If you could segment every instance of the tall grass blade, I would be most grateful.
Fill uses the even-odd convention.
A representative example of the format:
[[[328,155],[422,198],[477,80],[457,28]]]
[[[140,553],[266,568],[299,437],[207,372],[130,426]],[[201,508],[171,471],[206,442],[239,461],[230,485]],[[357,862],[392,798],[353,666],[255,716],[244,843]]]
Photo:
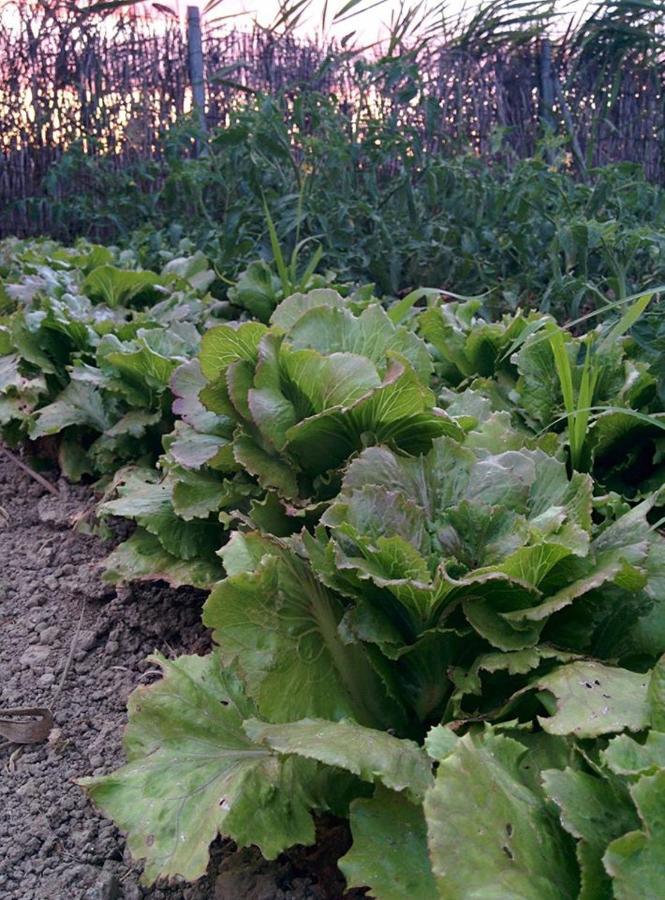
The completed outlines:
[[[308,283],[315,272],[323,256],[323,249],[322,245],[318,245],[313,255],[305,269],[298,283],[298,289],[302,291],[306,290]]]
[[[562,331],[552,323],[548,323],[547,333],[549,340],[561,389],[568,422],[568,433],[572,467],[576,468],[579,463],[580,449],[577,442],[576,415],[577,409],[575,399],[574,386],[570,361],[567,354]]]
[[[388,316],[393,323],[397,325],[404,321],[415,304],[422,298],[438,298],[441,294],[441,290],[434,288],[420,288],[410,292],[406,296],[396,303],[391,305],[388,311]]]
[[[289,271],[286,263],[284,257],[275,225],[267,205],[264,201],[264,209],[269,235],[272,252],[285,297],[290,293],[291,281],[289,275]]]
[[[639,319],[651,301],[654,295],[652,291],[638,297],[631,304],[621,317],[615,324],[605,338],[602,344],[603,348],[611,346],[616,340],[627,332]]]

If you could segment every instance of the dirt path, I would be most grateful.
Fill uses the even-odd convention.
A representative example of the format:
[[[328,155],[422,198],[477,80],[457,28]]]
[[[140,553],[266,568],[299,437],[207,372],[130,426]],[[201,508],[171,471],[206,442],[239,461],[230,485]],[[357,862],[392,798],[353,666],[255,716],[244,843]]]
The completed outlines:
[[[118,831],[92,808],[73,781],[79,775],[110,772],[122,762],[121,739],[126,719],[126,698],[135,685],[152,677],[144,658],[156,648],[169,657],[185,652],[205,652],[210,640],[199,619],[203,594],[192,590],[173,591],[161,585],[139,585],[119,592],[100,581],[100,561],[110,548],[98,538],[72,529],[70,519],[91,503],[90,491],[59,482],[60,498],[55,498],[0,456],[0,707],[52,706],[57,726],[47,744],[30,746],[16,753],[16,745],[0,745],[0,896],[5,900],[128,900],[146,897],[156,900],[244,900],[333,900],[343,895],[343,883],[334,862],[347,841],[343,827],[327,828],[323,848],[295,851],[289,858],[267,864],[251,850],[235,852],[231,844],[217,843],[208,875],[195,884],[143,889],[139,884],[140,871],[132,864]],[[73,645],[73,653],[62,692],[57,691]]]

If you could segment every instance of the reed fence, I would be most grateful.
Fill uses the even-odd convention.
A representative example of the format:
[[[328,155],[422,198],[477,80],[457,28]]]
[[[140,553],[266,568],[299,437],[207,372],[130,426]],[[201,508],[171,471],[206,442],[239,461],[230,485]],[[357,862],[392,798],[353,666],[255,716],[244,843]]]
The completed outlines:
[[[601,59],[593,58],[582,64],[564,46],[539,39],[515,46],[472,52],[457,46],[426,44],[413,59],[418,74],[395,79],[394,69],[364,61],[335,47],[255,30],[251,32],[203,27],[205,122],[209,130],[225,125],[234,106],[259,93],[293,99],[303,92],[334,94],[360,128],[368,115],[414,129],[429,152],[473,152],[490,158],[496,151],[496,135],[503,134],[503,145],[516,159],[531,154],[546,124],[568,140],[581,168],[624,160],[640,163],[651,180],[665,182],[665,66],[643,65],[638,59],[624,66],[619,80],[608,78]],[[164,134],[192,107],[187,36],[177,23],[122,16],[81,25],[66,17],[0,24],[0,234],[49,231],[49,177],[53,165],[75,144],[86,157],[103,157],[118,170],[137,160],[153,160],[158,172],[164,158]],[[63,190],[80,191],[86,186],[75,182]],[[28,198],[43,198],[43,203],[27,203]]]

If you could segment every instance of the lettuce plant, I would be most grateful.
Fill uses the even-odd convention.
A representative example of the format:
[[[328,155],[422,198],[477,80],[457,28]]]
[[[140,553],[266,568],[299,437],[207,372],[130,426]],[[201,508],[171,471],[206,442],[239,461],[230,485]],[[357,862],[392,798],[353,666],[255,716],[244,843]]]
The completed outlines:
[[[169,379],[177,366],[197,353],[200,331],[207,318],[210,303],[201,295],[210,283],[210,271],[202,254],[168,263],[162,274],[117,268],[112,251],[97,247],[70,252],[51,245],[17,243],[9,248],[5,289],[13,310],[0,321],[0,425],[4,438],[12,443],[57,437],[60,467],[67,476],[76,481],[84,474],[107,475],[129,460],[153,461],[159,453],[161,437],[171,426]],[[153,302],[149,310],[136,309],[147,300]]]
[[[510,412],[514,425],[527,428],[535,437],[549,431],[560,436],[561,443],[567,446],[571,466],[579,471],[590,471],[605,488],[636,500],[662,484],[665,422],[656,366],[651,358],[643,359],[633,340],[624,334],[651,296],[642,294],[614,326],[603,325],[578,337],[543,315],[515,316],[493,324],[478,322],[470,315],[474,305],[465,304],[447,309],[436,304],[418,317],[418,329],[431,345],[437,371],[442,381],[440,403],[451,410],[459,406],[460,394],[470,387],[479,404],[482,396],[492,409]]]
[[[194,542],[203,551],[183,557],[171,543],[170,526],[162,537],[158,518],[146,532],[145,503],[149,494],[159,510],[166,501],[185,530],[201,525],[222,544],[225,536],[218,522],[228,527],[239,519],[283,537],[315,522],[339,489],[342,467],[365,446],[383,440],[402,452],[427,449],[438,434],[462,436],[461,427],[435,405],[435,395],[426,387],[432,365],[424,343],[408,329],[394,325],[382,307],[344,299],[332,290],[317,290],[293,296],[276,308],[271,327],[252,322],[216,326],[204,334],[199,358],[179,367],[172,375],[173,412],[177,417],[174,431],[164,439],[165,453],[159,463],[163,476],[157,485],[151,473],[145,471],[141,487],[133,470],[128,483],[120,486],[121,496],[102,505],[101,512],[135,519],[141,529],[115,551],[109,561],[107,577],[116,581],[139,576],[183,580],[191,564],[191,583],[201,586],[216,569],[208,566],[213,548]]]
[[[430,300],[428,309],[415,317],[415,327],[431,349],[436,375],[442,384],[441,402],[457,404],[457,393],[469,387],[489,400],[493,408],[511,412],[514,424],[521,423],[537,435],[551,429],[567,445],[571,466],[580,471],[591,471],[605,487],[637,500],[662,484],[665,431],[657,351],[659,307],[648,310],[654,292],[646,292],[610,306],[624,311],[619,318],[574,337],[570,326],[562,328],[549,317],[538,313],[505,315],[499,322],[489,322],[480,317],[480,298],[461,303]],[[639,344],[627,334],[634,329]]]
[[[239,424],[234,437],[234,456],[238,464],[257,479],[261,486],[296,504],[329,495],[334,490],[339,469],[350,456],[370,444],[387,442],[405,452],[425,451],[436,436],[459,433],[459,429],[437,405],[427,385],[432,365],[425,344],[407,328],[395,325],[377,303],[356,314],[338,294],[326,289],[288,297],[274,312],[270,327],[253,322],[215,327],[204,335],[200,354],[201,370],[208,383],[199,396],[210,411],[234,417]]]
[[[561,428],[565,418],[571,463],[575,468],[592,471],[609,487],[631,496],[659,483],[658,472],[662,470],[659,447],[665,431],[656,377],[646,363],[632,357],[630,341],[615,333],[615,329],[600,328],[576,339],[553,323],[546,323],[544,333],[530,336],[515,356],[519,375],[512,396],[525,420],[537,429],[546,427]]]
[[[505,371],[510,373],[514,371],[508,358],[511,347],[520,340],[524,340],[542,318],[536,313],[526,316],[519,311],[512,315],[505,315],[500,321],[490,322],[479,315],[482,304],[481,299],[473,299],[463,302],[430,302],[429,308],[417,316],[416,323],[418,332],[431,346],[436,369],[444,384],[455,387],[467,380],[479,377],[493,377]]]
[[[329,810],[350,815],[354,844],[341,863],[350,885],[369,886],[375,897],[460,897],[493,891],[498,881],[512,897],[602,896],[610,883],[621,897],[657,871],[658,841],[651,824],[662,795],[663,652],[662,615],[665,541],[648,521],[657,496],[626,512],[602,510],[593,499],[592,481],[510,429],[502,415],[470,430],[464,440],[436,437],[427,453],[407,454],[381,444],[365,448],[345,468],[339,494],[329,503],[317,527],[284,537],[248,530],[235,532],[221,552],[226,577],[213,588],[203,614],[216,644],[212,655],[161,663],[164,680],[136,692],[130,708],[126,766],[110,776],[83,781],[94,800],[128,832],[132,853],[146,861],[146,878],[180,875],[193,880],[205,871],[208,845],[220,831],[240,843],[257,843],[268,858],[294,843],[314,840],[312,813]],[[602,822],[590,824],[585,806],[592,801]]]

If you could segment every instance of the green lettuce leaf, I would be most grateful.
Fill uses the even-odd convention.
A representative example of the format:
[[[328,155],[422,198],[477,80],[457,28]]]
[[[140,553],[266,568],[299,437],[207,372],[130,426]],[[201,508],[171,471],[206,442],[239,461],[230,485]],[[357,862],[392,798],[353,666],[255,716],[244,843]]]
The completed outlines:
[[[221,325],[209,330],[204,334],[201,342],[200,359],[201,371],[208,382],[213,382],[225,372],[229,365],[240,360],[244,360],[252,363],[256,362],[259,342],[267,330],[266,326],[253,322],[249,322],[237,326],[229,325]]]
[[[235,458],[267,489],[276,490],[293,502],[322,497],[346,461],[365,446],[382,442],[413,454],[429,449],[434,438],[445,434],[461,439],[462,431],[443,411],[436,408],[434,396],[427,386],[431,365],[424,343],[405,327],[395,326],[380,306],[372,305],[357,314],[332,293],[316,290],[310,295],[295,295],[276,310],[270,330],[258,323],[216,326],[203,336],[200,357],[201,371],[208,384],[198,393],[207,410],[232,417],[241,425],[235,441]]]
[[[188,257],[177,257],[166,263],[162,270],[162,275],[174,275],[183,280],[196,291],[203,293],[210,287],[216,277],[214,270],[209,267],[208,259],[200,250]]]
[[[569,839],[560,827],[543,796],[526,785],[521,769],[527,750],[520,742],[504,736],[487,731],[479,736],[465,735],[440,762],[434,787],[427,794],[424,805],[431,862],[440,896],[460,899],[472,896],[515,897],[558,900],[578,897],[577,868]]]
[[[186,656],[172,663],[158,654],[150,658],[163,669],[164,677],[154,685],[137,689],[130,699],[130,722],[124,739],[128,763],[110,776],[80,779],[92,799],[128,833],[128,845],[135,858],[145,860],[144,880],[151,884],[156,878],[180,876],[194,882],[207,868],[209,845],[221,831],[241,845],[257,844],[268,859],[295,843],[313,844],[316,830],[309,811],[344,808],[345,781],[338,776],[335,786],[339,799],[329,803],[331,773],[306,760],[291,757],[281,760],[269,750],[252,743],[243,729],[243,720],[254,713],[252,704],[243,697],[236,682],[223,670],[215,653],[206,657]]]
[[[218,523],[190,516],[187,520],[179,516],[174,509],[174,478],[155,481],[155,474],[150,470],[125,469],[114,480],[119,498],[102,503],[99,508],[100,514],[119,516],[133,519],[151,534],[156,536],[166,552],[177,559],[190,560],[198,557],[205,558],[211,556],[222,544],[223,532]]]
[[[444,380],[451,384],[457,384],[465,378],[476,376],[491,376],[502,367],[502,358],[528,324],[520,313],[512,317],[506,317],[500,322],[490,323],[474,315],[479,307],[478,301],[471,301],[463,304],[443,303],[432,307],[418,317],[419,332],[434,348],[439,359]]]
[[[665,733],[651,730],[642,743],[625,734],[620,735],[610,741],[607,747],[602,753],[603,760],[611,771],[620,776],[637,776],[645,774],[652,774],[659,769],[665,769]]]
[[[241,273],[237,283],[229,291],[229,301],[244,309],[261,321],[267,321],[278,303],[283,296],[283,292],[280,280],[265,261],[261,260],[250,263],[245,271]]]
[[[111,418],[102,394],[93,386],[79,382],[71,382],[58,396],[53,402],[43,407],[36,413],[34,421],[29,430],[32,440],[47,435],[55,434],[72,425],[82,425],[87,426],[99,432],[105,432],[111,425]]]
[[[335,290],[328,288],[320,288],[303,293],[295,293],[286,298],[275,308],[270,317],[270,324],[274,325],[283,330],[288,332],[305,313],[314,308],[325,307],[344,309],[347,305],[347,301]]]
[[[414,802],[422,802],[426,791],[432,784],[431,763],[424,751],[411,741],[394,737],[390,734],[361,726],[349,721],[332,722],[321,719],[307,719],[280,725],[272,725],[251,719],[244,724],[249,737],[258,744],[263,744],[284,755],[297,755],[346,770],[368,782],[382,784],[394,791],[405,791]]]
[[[630,786],[629,790],[638,812],[642,826],[640,830],[631,831],[613,841],[602,859],[606,869],[613,879],[613,892],[617,900],[640,900],[645,897],[658,897],[662,891],[663,879],[665,872],[665,769],[661,769],[655,774],[643,777],[635,784]]]
[[[602,858],[609,843],[626,832],[638,826],[639,822],[628,792],[616,779],[612,781],[567,768],[562,770],[544,770],[542,777],[545,792],[560,810],[561,822],[566,831],[579,841],[577,853],[581,871],[582,887],[579,900],[599,900],[612,895],[611,880],[603,867]]]
[[[159,296],[159,287],[162,282],[159,276],[149,271],[131,271],[118,268],[109,264],[104,264],[93,269],[82,283],[82,291],[93,300],[102,301],[112,309],[122,306],[128,306],[134,303],[138,304],[153,301]]]
[[[188,334],[185,339],[170,329],[168,333],[162,329],[139,329],[134,340],[123,342],[114,335],[106,335],[100,343],[97,353],[98,363],[102,371],[111,378],[109,387],[121,393],[133,406],[152,408],[158,398],[168,389],[173,372],[194,350],[195,341]]]
[[[371,895],[384,900],[428,900],[445,895],[437,891],[428,856],[426,824],[421,805],[409,801],[403,794],[378,786],[372,799],[359,799],[352,802],[350,819],[353,841],[351,849],[339,861],[339,866],[346,878],[348,888],[370,887]]]
[[[295,350],[306,348],[327,354],[348,353],[365,357],[381,369],[391,353],[397,353],[407,360],[422,381],[426,384],[432,371],[432,362],[424,343],[412,332],[403,327],[394,325],[385,311],[378,305],[369,306],[357,317],[352,312],[337,305],[327,305],[312,308],[304,312],[291,324],[288,334],[289,343]]]
[[[469,622],[480,635],[502,650],[516,650],[536,644],[545,618],[577,596],[573,590],[541,616],[530,617],[527,611],[541,606],[543,586],[568,580],[562,563],[589,554],[591,523],[591,483],[587,477],[576,474],[569,480],[564,465],[538,450],[510,451],[494,455],[464,447],[448,439],[438,439],[426,456],[408,459],[382,447],[369,448],[350,464],[344,479],[342,495],[321,518],[333,535],[335,570],[327,575],[335,586],[355,587],[361,604],[380,603],[388,614],[396,599],[417,631],[434,626],[459,605]],[[620,572],[620,563],[599,579],[578,582],[578,595]],[[368,582],[376,588],[374,601]],[[594,569],[592,560],[583,572]]]
[[[189,585],[203,589],[210,589],[224,574],[221,564],[216,557],[183,560],[172,555],[166,551],[157,537],[138,527],[133,535],[127,540],[118,545],[104,561],[104,580],[117,584],[128,583],[135,581],[163,581],[173,588]]]
[[[664,652],[653,669],[649,683],[648,694],[648,698],[650,709],[650,721],[653,728],[661,732],[665,732],[665,654]]]
[[[538,679],[537,686],[540,690],[550,692],[556,699],[556,705],[552,715],[539,717],[539,722],[547,733],[559,735],[571,734],[579,738],[590,738],[626,730],[637,732],[649,726],[650,714],[647,693],[650,676],[619,668],[607,666],[595,661],[576,661],[560,667]]]
[[[249,696],[255,701],[261,717],[274,722],[285,722],[312,717],[336,720],[348,717],[371,727],[403,727],[401,711],[390,701],[363,648],[343,641],[338,630],[344,607],[341,599],[318,582],[308,566],[285,541],[256,535],[252,542],[261,548],[261,560],[248,571],[237,571],[215,587],[204,607],[204,623],[211,628],[223,662],[238,671]],[[226,565],[226,553],[221,554]]]

